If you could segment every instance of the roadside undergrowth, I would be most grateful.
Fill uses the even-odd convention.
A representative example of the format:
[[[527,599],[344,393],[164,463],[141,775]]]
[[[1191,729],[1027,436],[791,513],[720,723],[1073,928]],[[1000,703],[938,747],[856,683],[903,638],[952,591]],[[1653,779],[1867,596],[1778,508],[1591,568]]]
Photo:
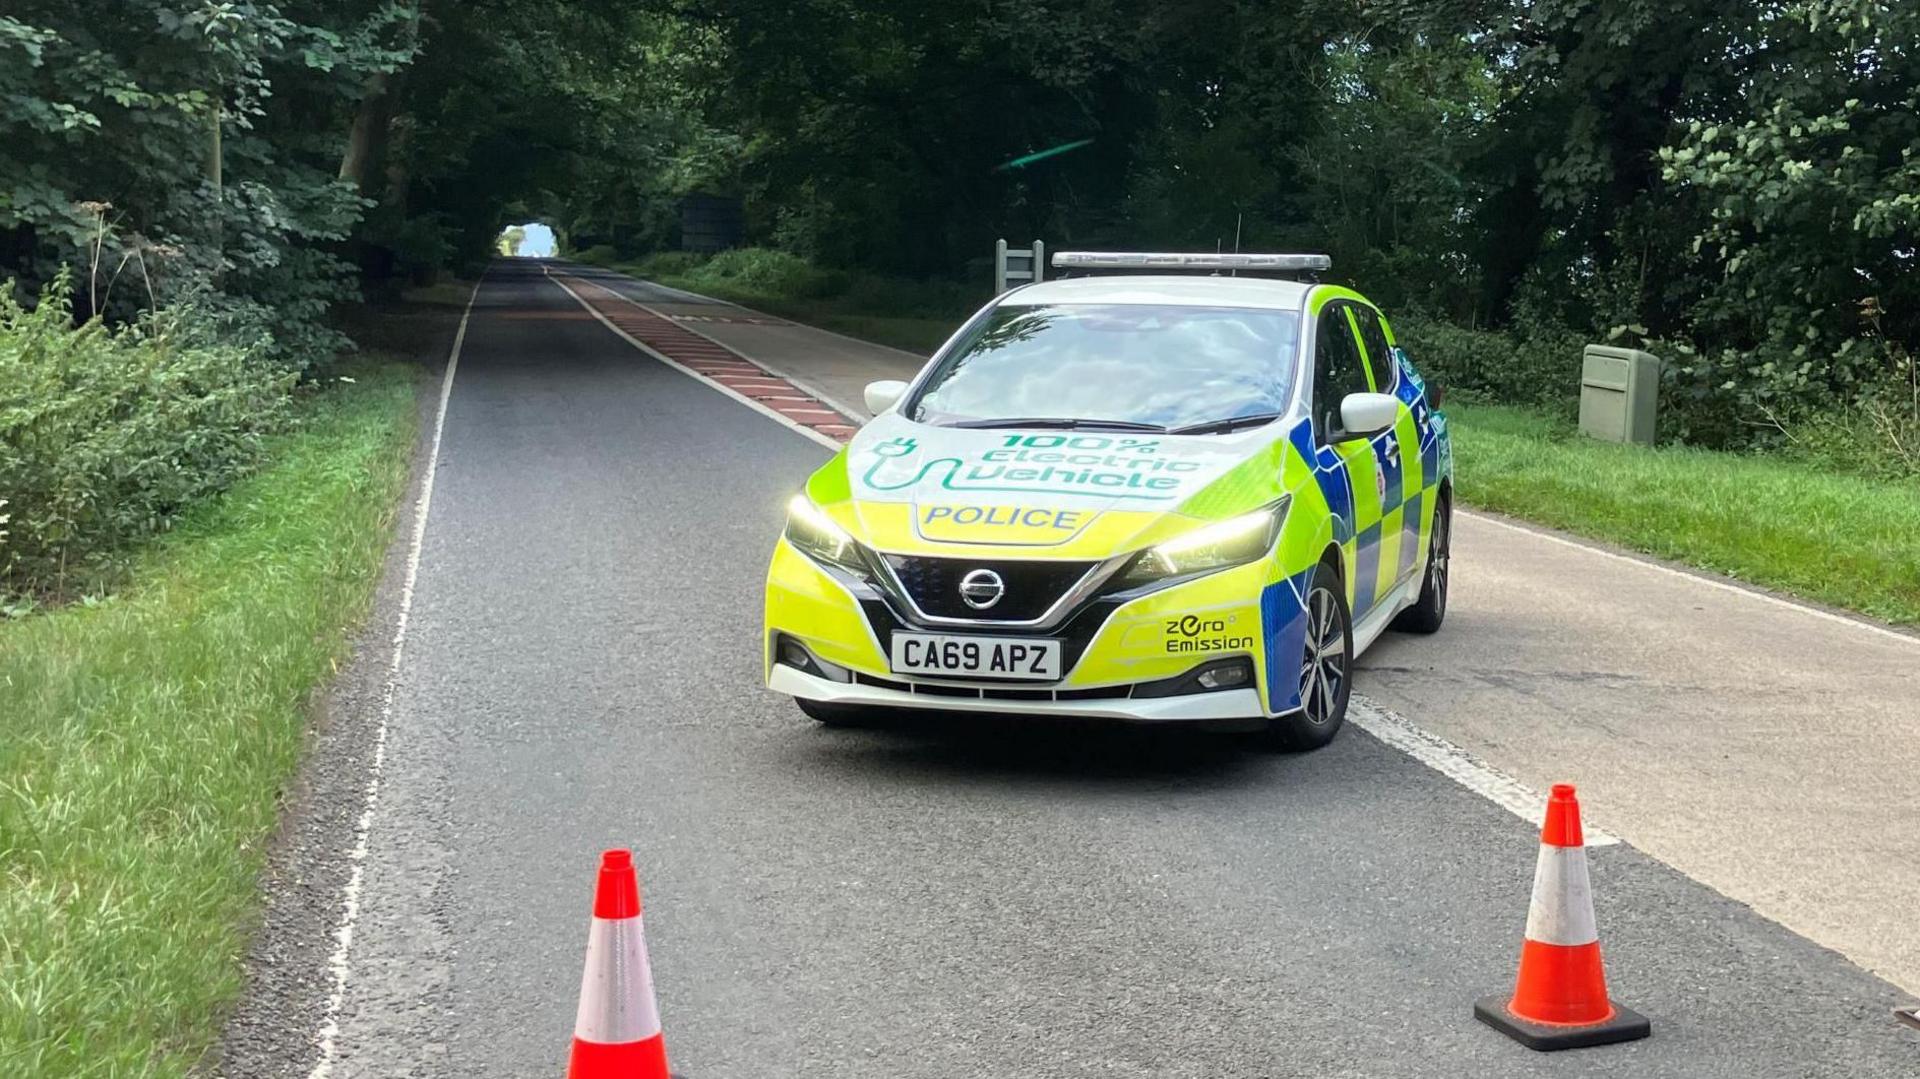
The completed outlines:
[[[13,1079],[186,1075],[216,1038],[221,1016],[240,989],[247,936],[257,912],[257,885],[282,794],[298,763],[310,695],[346,655],[350,627],[365,614],[388,540],[393,509],[404,488],[415,429],[415,366],[371,357],[337,368],[324,387],[304,392],[294,407],[294,429],[270,440],[263,469],[187,514],[134,558],[127,587],[107,597],[0,623],[0,1074]]]

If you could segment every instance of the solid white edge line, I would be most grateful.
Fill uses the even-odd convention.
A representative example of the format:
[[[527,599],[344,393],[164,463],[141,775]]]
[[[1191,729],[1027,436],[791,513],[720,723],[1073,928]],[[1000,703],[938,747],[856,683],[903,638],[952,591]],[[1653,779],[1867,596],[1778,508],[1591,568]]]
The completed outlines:
[[[715,380],[671,359],[635,338],[612,322],[558,277],[553,275],[543,267],[550,281],[562,289],[608,329],[627,343],[651,358],[721,393],[827,448],[837,453],[844,444],[822,433],[807,427],[769,407]]]
[[[1378,740],[1402,752],[1538,828],[1544,820],[1546,798],[1538,792],[1449,741],[1422,728],[1394,712],[1356,694],[1349,697],[1348,720]],[[1587,824],[1583,829],[1588,848],[1620,844],[1619,837]]]
[[[606,289],[616,297],[649,314],[662,319],[719,347],[742,357],[745,361],[759,367],[775,377],[790,383],[843,416],[850,418],[855,427],[861,426],[871,418],[808,382],[786,371],[768,365],[765,361],[747,358],[735,348],[695,327],[675,319],[644,303],[611,289]],[[812,331],[819,327],[806,326]]]
[[[318,1057],[308,1079],[329,1079],[338,1054],[339,1018],[351,972],[350,951],[359,912],[372,825],[376,811],[398,681],[431,501],[447,411],[458,363],[473,308],[487,271],[476,281],[462,316],[443,377],[429,454],[425,469],[407,554],[387,676],[384,683],[373,754],[362,810],[356,823],[354,844],[349,853],[351,869],[341,897],[342,916],[334,932],[335,945],[328,962],[332,983],[315,1041]]]
[[[796,376],[785,370],[770,366],[764,360],[749,358],[732,346],[699,329],[605,285],[600,286],[629,305],[656,317],[667,321],[686,332],[691,333],[716,346],[742,357],[744,361],[759,367],[775,377],[786,381],[850,420],[856,428],[872,418],[853,408],[804,379]],[[817,327],[784,319],[787,324],[818,332],[825,333],[864,345],[873,344]],[[646,285],[672,292],[680,291],[647,280]],[[740,305],[734,305],[744,311],[760,314]],[[715,300],[718,304],[728,302]],[[889,346],[871,346],[882,348]]]
[[[1919,648],[1920,637],[1868,621],[1826,610],[1744,584],[1718,579],[1707,571],[1695,572],[1669,566],[1642,556],[1611,550],[1539,527],[1507,519],[1503,515],[1457,507],[1457,511],[1469,517],[1551,542],[1788,609],[1838,624],[1870,632]]]

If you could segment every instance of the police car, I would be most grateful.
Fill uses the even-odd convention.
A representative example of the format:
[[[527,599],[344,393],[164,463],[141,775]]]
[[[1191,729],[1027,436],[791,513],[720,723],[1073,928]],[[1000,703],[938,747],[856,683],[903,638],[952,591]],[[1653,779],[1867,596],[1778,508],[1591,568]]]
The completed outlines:
[[[1053,265],[1070,276],[1005,292],[968,321],[911,381],[868,385],[869,423],[793,497],[765,584],[766,683],[822,723],[854,722],[877,710],[911,709],[1090,717],[1260,732],[1280,748],[1323,746],[1344,722],[1356,658],[1387,628],[1432,633],[1445,618],[1453,467],[1445,417],[1379,310],[1356,291],[1315,283],[1324,255],[1057,253]]]

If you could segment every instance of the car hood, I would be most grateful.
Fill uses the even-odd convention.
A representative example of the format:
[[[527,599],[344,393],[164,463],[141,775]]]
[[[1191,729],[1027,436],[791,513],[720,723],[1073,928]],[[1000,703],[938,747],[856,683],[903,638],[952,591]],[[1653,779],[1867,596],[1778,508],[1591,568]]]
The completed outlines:
[[[1053,548],[1046,554],[1104,556],[1136,545],[1147,534],[1185,529],[1176,514],[1197,494],[1274,443],[1284,424],[1225,436],[1166,436],[1087,431],[985,430],[927,426],[890,413],[876,418],[858,432],[844,453],[847,488],[855,521],[870,543],[887,550],[943,549],[953,546]]]

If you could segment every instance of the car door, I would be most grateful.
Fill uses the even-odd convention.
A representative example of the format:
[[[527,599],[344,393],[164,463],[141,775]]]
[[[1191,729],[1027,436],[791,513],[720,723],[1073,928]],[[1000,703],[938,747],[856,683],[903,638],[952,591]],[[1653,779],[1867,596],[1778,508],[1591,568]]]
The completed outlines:
[[[1380,545],[1380,470],[1373,444],[1365,439],[1333,443],[1330,436],[1341,429],[1340,404],[1347,394],[1370,391],[1372,384],[1348,301],[1336,300],[1323,305],[1316,328],[1312,403],[1317,469],[1328,474],[1323,488],[1344,489],[1346,498],[1328,498],[1335,520],[1335,538],[1349,549],[1348,600],[1355,621],[1372,606],[1377,592]]]
[[[1425,483],[1419,422],[1412,408],[1412,387],[1402,384],[1403,376],[1378,312],[1368,304],[1348,304],[1348,313],[1353,322],[1374,391],[1395,396],[1401,402],[1394,427],[1369,441],[1377,466],[1381,529],[1379,545],[1376,601],[1418,569],[1418,555],[1422,549],[1425,523],[1422,494]]]

